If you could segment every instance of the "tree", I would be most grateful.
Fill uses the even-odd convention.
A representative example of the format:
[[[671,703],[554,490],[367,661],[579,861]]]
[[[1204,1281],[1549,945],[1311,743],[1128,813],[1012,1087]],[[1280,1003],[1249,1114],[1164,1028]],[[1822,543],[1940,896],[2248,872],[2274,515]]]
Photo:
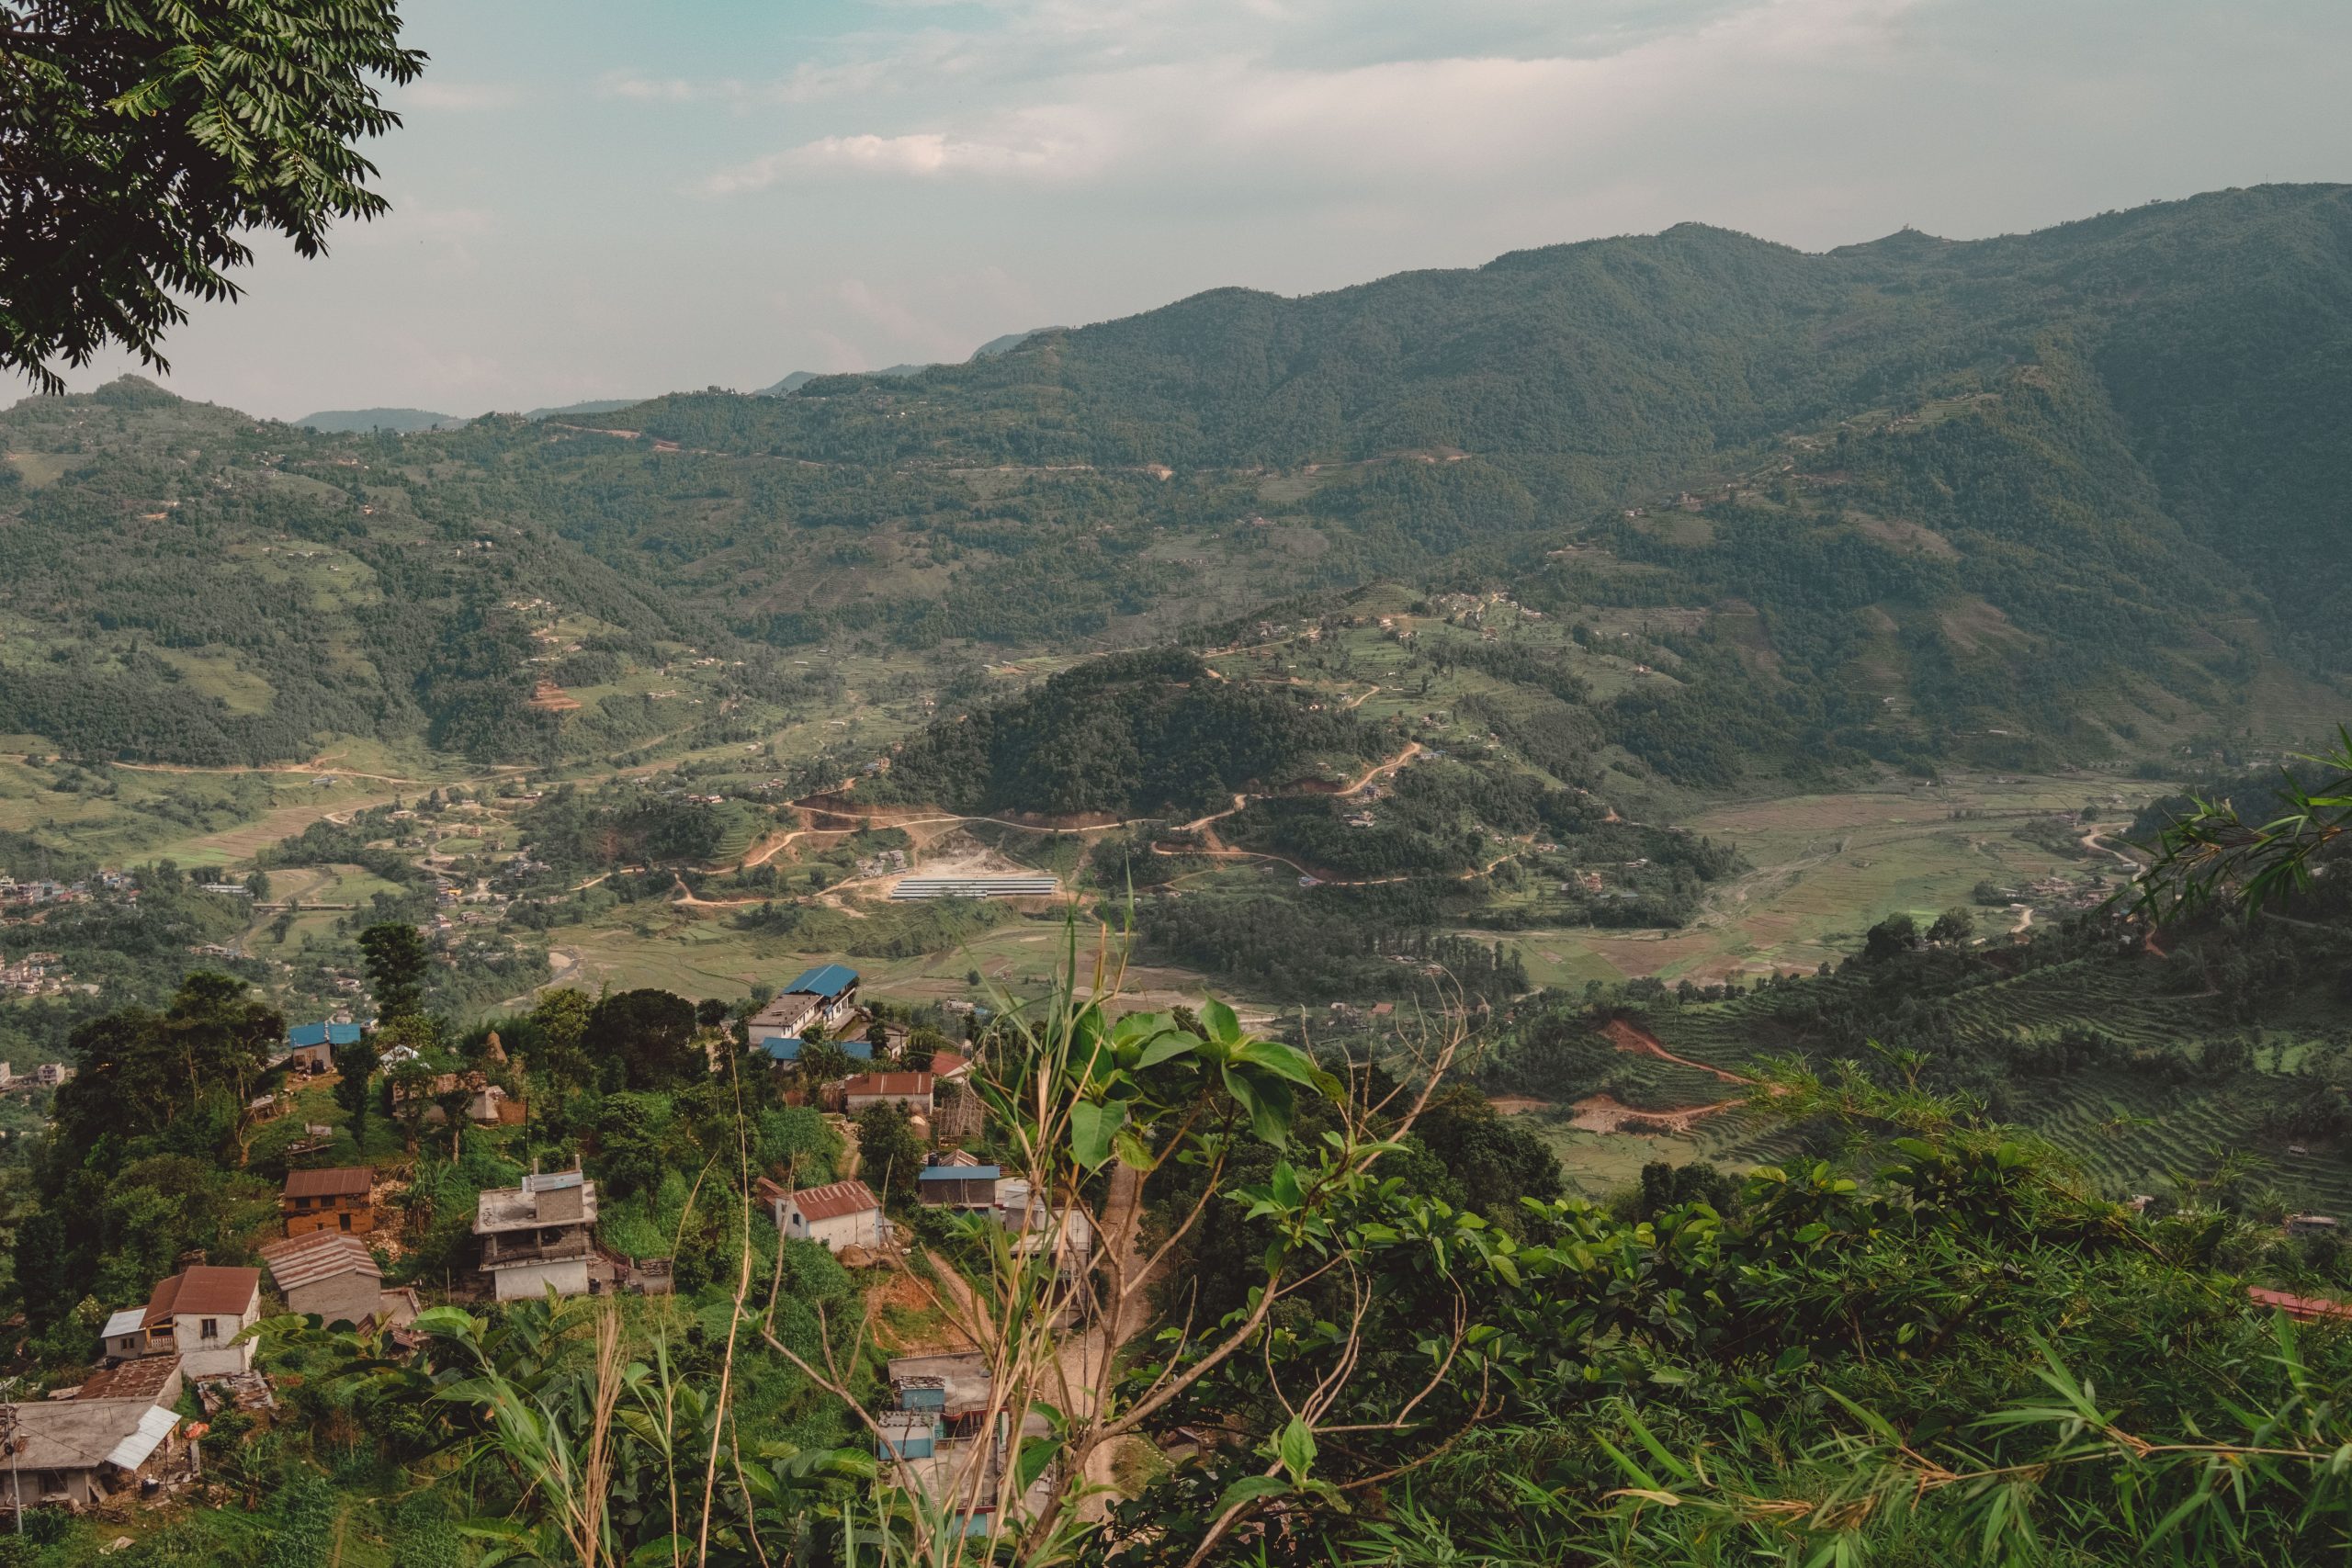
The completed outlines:
[[[716,1030],[724,1026],[729,1019],[729,1005],[722,999],[712,998],[704,999],[695,1005],[695,1013],[698,1025],[705,1030]]]
[[[951,1048],[946,1037],[938,1031],[928,1026],[920,1026],[910,1031],[901,1049],[899,1066],[906,1071],[931,1072],[935,1054]]]
[[[357,938],[380,1019],[391,1021],[422,1011],[424,980],[430,960],[429,950],[415,927],[396,921],[370,925]]]
[[[797,1063],[803,1083],[812,1086],[836,1081],[848,1077],[855,1070],[855,1061],[842,1045],[820,1038],[812,1040],[805,1038]]]
[[[1954,907],[1939,915],[1928,930],[1928,940],[1935,943],[1947,945],[1966,942],[1975,935],[1975,920],[1973,911],[1964,907]]]
[[[708,1076],[708,1057],[698,1042],[695,1005],[681,997],[654,987],[612,994],[597,1002],[589,1019],[583,1043],[608,1086],[654,1090],[693,1082]]]
[[[1869,963],[1880,963],[1915,950],[1918,940],[1917,929],[1913,917],[1906,913],[1898,913],[1877,923],[1867,931],[1862,959]]]
[[[380,104],[378,83],[406,84],[421,74],[426,56],[401,47],[395,0],[123,1],[99,6],[74,0],[0,0],[7,83],[0,108],[0,367],[28,375],[49,392],[63,389],[49,361],[85,366],[109,343],[123,345],[157,368],[168,368],[157,347],[164,332],[187,319],[176,295],[220,300],[242,293],[228,274],[254,258],[241,236],[256,229],[281,232],[305,258],[322,254],[331,220],[379,216],[389,204],[367,186],[377,171],[353,144],[398,127],[399,117]]]
[[[401,1129],[406,1147],[413,1153],[416,1147],[424,1122],[433,1105],[433,1088],[439,1075],[432,1066],[421,1059],[410,1059],[400,1064],[388,1075],[392,1116]]]
[[[559,1099],[586,1077],[590,1065],[583,1044],[595,1005],[594,1000],[575,987],[559,987],[541,994],[529,1017],[538,1034],[538,1049],[536,1055],[542,1074]]]
[[[67,1147],[87,1151],[102,1143],[160,1131],[213,1099],[226,1105],[230,1127],[240,1125],[252,1087],[286,1032],[282,1014],[250,997],[244,981],[207,970],[186,976],[166,1011],[159,1015],[136,1007],[93,1020],[75,1030],[67,1042],[82,1070],[59,1089],[52,1111],[60,1140]]]
[[[257,904],[268,898],[271,889],[271,882],[266,870],[256,869],[247,875],[244,885],[250,896]]]
[[[915,1201],[926,1152],[922,1140],[913,1131],[910,1112],[895,1101],[878,1101],[861,1110],[854,1119],[859,1154],[858,1175],[887,1204],[904,1205]]]
[[[333,1094],[335,1103],[348,1113],[350,1134],[364,1154],[366,1144],[367,1119],[370,1102],[371,1079],[379,1063],[376,1049],[370,1042],[362,1038],[334,1051],[334,1061],[339,1078]]]

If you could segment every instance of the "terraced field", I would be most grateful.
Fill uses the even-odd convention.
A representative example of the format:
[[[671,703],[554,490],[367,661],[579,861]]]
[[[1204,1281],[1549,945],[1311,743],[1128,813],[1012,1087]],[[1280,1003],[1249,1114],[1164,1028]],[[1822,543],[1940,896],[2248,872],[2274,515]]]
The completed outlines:
[[[1959,1043],[1991,1046],[2070,1029],[2096,1030],[2143,1055],[2141,1066],[2012,1078],[2003,1112],[2069,1155],[2100,1189],[2118,1197],[2170,1190],[2177,1179],[2205,1176],[2224,1155],[2252,1155],[2258,1162],[2254,1179],[2275,1186],[2290,1207],[2352,1214],[2352,1157],[2323,1145],[2300,1154],[2263,1130],[2266,1114],[2284,1080],[2260,1068],[2218,1082],[2154,1069],[2149,1052],[2192,1054],[2204,1039],[2233,1031],[2211,996],[2167,996],[2155,991],[2156,965],[2136,957],[2085,958],[1979,986],[1941,999],[1942,1016]],[[1804,1038],[1779,1015],[1781,998],[1764,994],[1727,1002],[1657,1010],[1646,1020],[1650,1031],[1679,1056],[1734,1070],[1762,1056],[1805,1050]],[[1694,1153],[1732,1165],[1763,1163],[1792,1155],[1797,1134],[1763,1120],[1725,1115],[1697,1128]]]

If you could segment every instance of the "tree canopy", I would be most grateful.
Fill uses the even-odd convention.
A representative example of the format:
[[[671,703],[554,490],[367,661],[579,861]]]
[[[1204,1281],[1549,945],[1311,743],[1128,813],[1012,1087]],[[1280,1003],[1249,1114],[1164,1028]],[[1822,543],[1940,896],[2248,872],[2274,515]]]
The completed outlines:
[[[380,101],[379,84],[404,85],[421,74],[426,56],[401,45],[395,0],[130,0],[96,6],[73,0],[8,0],[0,9],[7,82],[0,91],[0,366],[29,375],[51,391],[62,387],[50,362],[81,366],[111,343],[162,368],[161,337],[187,316],[178,297],[233,299],[241,291],[230,274],[254,258],[243,234],[275,230],[306,258],[322,254],[332,220],[375,218],[389,206],[368,184],[378,172],[354,143],[395,129],[401,119]]]

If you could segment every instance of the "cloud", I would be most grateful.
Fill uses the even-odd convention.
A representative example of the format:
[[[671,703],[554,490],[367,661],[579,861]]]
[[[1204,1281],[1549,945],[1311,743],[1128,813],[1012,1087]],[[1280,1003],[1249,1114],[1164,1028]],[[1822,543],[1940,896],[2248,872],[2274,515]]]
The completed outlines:
[[[743,83],[731,79],[695,80],[681,78],[650,78],[613,72],[600,80],[599,90],[604,96],[639,102],[690,103],[710,101],[737,101],[749,96],[751,89]]]
[[[702,194],[723,197],[762,190],[796,176],[838,174],[934,179],[960,176],[1054,180],[1081,176],[1096,171],[1110,154],[1105,140],[1090,127],[1091,113],[1078,107],[1056,106],[1023,111],[968,135],[928,130],[889,134],[865,133],[822,137],[713,174],[699,184]]]
[[[930,180],[1112,182],[1255,191],[1319,188],[1337,198],[1416,175],[1442,179],[1453,189],[1508,186],[1536,173],[1556,179],[1560,161],[1627,146],[1650,134],[1687,142],[1690,124],[1770,115],[1825,80],[1848,81],[1885,65],[1906,17],[1928,0],[1725,0],[1691,9],[1672,28],[1639,6],[1608,6],[1615,23],[1570,39],[1532,37],[1529,7],[1498,6],[1487,30],[1522,47],[1483,53],[1424,54],[1340,63],[1291,46],[1336,23],[1322,4],[1278,7],[1248,0],[1131,0],[1125,5],[1045,3],[1023,10],[1012,31],[1032,50],[974,35],[956,50],[931,41],[924,70],[875,71],[899,86],[931,81],[930,102],[950,97],[975,105],[961,123],[844,126],[706,176],[703,194],[732,197],[822,175]],[[1176,28],[1174,18],[1208,12],[1264,16],[1266,28]],[[948,94],[925,72],[976,74],[968,89]],[[1062,62],[1057,73],[1035,76],[1041,57]]]

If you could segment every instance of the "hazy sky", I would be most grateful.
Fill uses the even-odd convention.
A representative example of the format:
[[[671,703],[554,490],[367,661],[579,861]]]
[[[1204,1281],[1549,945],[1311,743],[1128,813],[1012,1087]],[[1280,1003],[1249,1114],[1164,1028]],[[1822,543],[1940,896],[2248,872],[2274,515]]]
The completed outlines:
[[[999,333],[1123,315],[1221,284],[1310,292],[1413,267],[1474,265],[1510,249],[1704,220],[1815,250],[1912,226],[1959,238],[2012,231],[2228,185],[2352,179],[2352,5],[2335,0],[405,0],[409,40],[434,57],[425,80],[396,96],[407,127],[372,147],[394,215],[340,231],[328,259],[306,264],[266,239],[241,304],[203,306],[168,344],[176,391],[285,418],[321,409],[406,404],[460,413],[718,384],[749,390],[787,373],[956,357]]]

